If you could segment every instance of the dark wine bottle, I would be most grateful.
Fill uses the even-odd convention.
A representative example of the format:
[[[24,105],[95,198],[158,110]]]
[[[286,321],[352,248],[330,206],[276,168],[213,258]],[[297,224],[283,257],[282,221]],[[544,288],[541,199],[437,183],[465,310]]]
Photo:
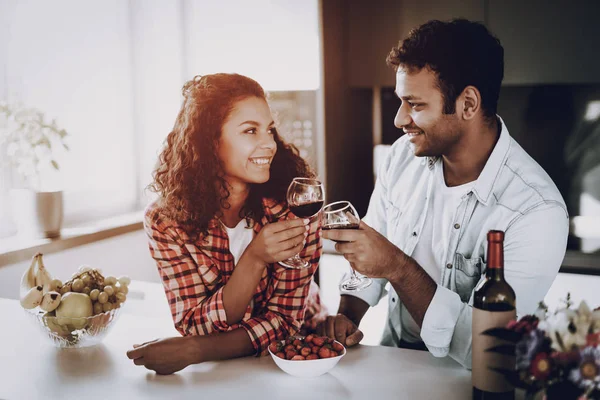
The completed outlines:
[[[473,400],[499,400],[514,399],[515,394],[514,388],[507,380],[503,374],[494,370],[495,368],[509,370],[515,370],[515,356],[491,352],[486,352],[486,350],[499,345],[508,344],[504,340],[490,336],[480,334],[491,328],[506,326],[508,322],[516,318],[516,297],[514,291],[504,278],[504,231],[489,231],[487,237],[488,244],[486,277],[475,288],[472,319],[472,372]]]

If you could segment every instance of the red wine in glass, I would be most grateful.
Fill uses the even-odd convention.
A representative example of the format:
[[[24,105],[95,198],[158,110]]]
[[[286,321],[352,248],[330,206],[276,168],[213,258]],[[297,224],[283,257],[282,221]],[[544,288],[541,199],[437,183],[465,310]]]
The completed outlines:
[[[293,179],[288,188],[286,198],[291,213],[300,218],[310,218],[319,213],[324,203],[324,189],[322,183],[315,179],[298,177]],[[288,259],[279,262],[279,264],[289,268],[308,268],[311,264],[304,260],[302,260],[297,253],[296,255]]]
[[[332,225],[324,226],[321,228],[325,231],[334,230],[359,229],[359,225],[351,223],[352,224],[346,225]],[[338,243],[346,243],[346,241],[338,240],[332,240]]]
[[[290,205],[290,209],[293,214],[300,218],[307,218],[311,217],[319,212],[323,205],[323,201],[319,201],[315,202],[298,205]]]
[[[360,223],[360,218],[356,210],[350,202],[346,201],[340,201],[328,204],[323,209],[323,224],[322,229],[325,230],[359,229]],[[360,291],[371,285],[372,280],[365,276],[358,276],[352,267],[351,270],[351,277],[340,283],[340,289],[347,292]],[[345,241],[336,241],[342,243]]]

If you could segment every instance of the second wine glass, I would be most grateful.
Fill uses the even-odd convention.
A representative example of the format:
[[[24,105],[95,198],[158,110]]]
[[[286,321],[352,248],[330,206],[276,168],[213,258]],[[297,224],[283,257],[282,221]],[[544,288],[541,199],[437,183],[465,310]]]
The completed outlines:
[[[322,183],[318,180],[310,178],[304,178],[298,177],[293,179],[288,188],[287,195],[287,201],[291,212],[296,216],[300,218],[311,218],[317,214],[322,208],[324,201],[324,189]],[[289,268],[306,268],[310,266],[310,263],[301,259],[298,254],[290,258],[278,263]]]
[[[359,229],[360,222],[360,218],[356,210],[350,202],[346,201],[339,201],[326,205],[323,209],[323,230],[350,229]],[[371,285],[372,281],[370,278],[363,276],[358,276],[355,270],[351,267],[351,277],[340,283],[340,289],[344,291],[359,291],[364,289]]]

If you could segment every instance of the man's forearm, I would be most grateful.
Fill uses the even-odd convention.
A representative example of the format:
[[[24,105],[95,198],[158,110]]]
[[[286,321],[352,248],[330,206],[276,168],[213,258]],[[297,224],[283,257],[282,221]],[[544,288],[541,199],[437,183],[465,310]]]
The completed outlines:
[[[340,305],[337,313],[344,315],[353,322],[357,326],[359,326],[360,322],[365,314],[368,310],[370,306],[366,302],[361,299],[354,296],[348,295],[342,295],[340,301]]]
[[[203,362],[223,360],[253,355],[255,352],[252,342],[247,332],[242,327],[228,332],[221,333],[204,336],[188,336],[191,343],[190,348],[191,364],[195,364]]]
[[[407,309],[417,324],[421,327],[425,315],[437,288],[436,284],[423,268],[411,257],[406,257],[403,261],[403,266],[395,271],[388,279],[401,301]]]

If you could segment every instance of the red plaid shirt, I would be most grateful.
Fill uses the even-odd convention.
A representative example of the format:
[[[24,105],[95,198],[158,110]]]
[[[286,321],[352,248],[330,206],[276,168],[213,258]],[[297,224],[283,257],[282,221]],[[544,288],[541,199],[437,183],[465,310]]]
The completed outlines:
[[[229,238],[216,218],[210,221],[207,233],[194,242],[176,222],[164,218],[153,203],[145,211],[144,227],[149,239],[150,252],[156,262],[170,306],[176,329],[183,335],[204,335],[216,332],[224,332],[239,328],[245,329],[251,339],[257,355],[266,354],[268,345],[275,340],[280,340],[298,332],[305,320],[309,329],[326,316],[325,310],[321,307],[317,287],[313,280],[321,254],[322,243],[319,229],[311,228],[307,237],[307,243],[300,255],[305,259],[310,258],[311,267],[304,269],[290,269],[277,264],[269,264],[265,270],[242,320],[238,324],[228,325],[223,302],[223,289],[234,271],[234,259],[229,249]],[[265,224],[288,219],[289,210],[281,204],[265,199],[262,204],[266,215],[254,225],[254,232],[258,233]]]

